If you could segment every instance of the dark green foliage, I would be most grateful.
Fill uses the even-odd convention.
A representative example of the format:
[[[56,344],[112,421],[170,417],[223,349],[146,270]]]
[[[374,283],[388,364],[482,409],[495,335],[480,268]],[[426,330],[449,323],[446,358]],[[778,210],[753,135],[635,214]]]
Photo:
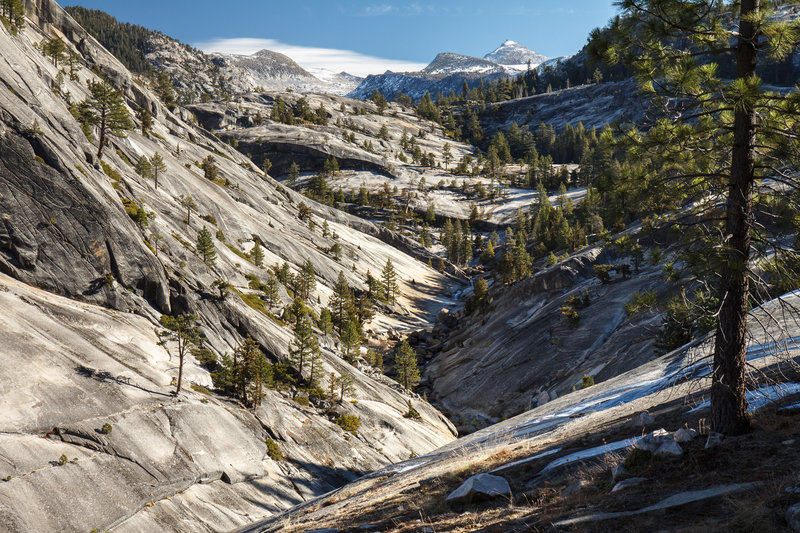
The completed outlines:
[[[64,9],[84,28],[131,71],[140,74],[150,72],[152,68],[144,55],[151,51],[150,38],[157,33],[141,26],[121,22],[104,12],[79,6],[69,6]]]
[[[265,442],[267,446],[267,454],[271,459],[275,461],[279,461],[283,460],[283,453],[277,442],[270,438],[267,438]]]
[[[359,324],[355,318],[347,320],[341,332],[341,340],[344,351],[344,356],[347,361],[352,359],[354,350],[357,349],[361,341],[359,333]]]
[[[421,420],[422,418],[419,412],[412,406],[411,400],[407,400],[408,411],[403,415],[406,418],[417,420]]]
[[[113,427],[110,423],[106,422],[102,426],[100,430],[101,433],[106,435],[111,433],[113,429]]]
[[[255,266],[260,267],[263,265],[264,253],[259,241],[256,240],[252,249],[250,253],[250,256]]]
[[[211,181],[217,180],[219,172],[214,156],[209,155],[204,159],[200,165],[204,173],[204,177]]]
[[[642,449],[634,447],[626,458],[623,464],[627,471],[635,475],[644,472],[656,457],[652,452]]]
[[[196,247],[197,252],[203,260],[205,264],[211,268],[215,266],[216,253],[214,244],[211,233],[205,225],[198,233]]]
[[[150,168],[155,184],[155,188],[158,189],[158,178],[161,173],[166,172],[167,168],[166,164],[163,159],[159,152],[155,152],[150,159]]]
[[[17,35],[20,30],[24,27],[25,21],[24,6],[21,0],[0,0],[0,21],[11,31],[12,35]]]
[[[273,367],[267,361],[257,342],[248,336],[234,351],[232,356],[225,354],[219,363],[217,373],[211,374],[216,388],[238,399],[248,406],[254,409],[259,406],[263,397],[263,389],[272,387],[274,382]]]
[[[420,375],[418,367],[416,354],[409,344],[407,340],[403,340],[399,346],[395,354],[394,368],[395,372],[396,380],[407,389],[411,390],[416,386],[420,379]]]
[[[376,89],[371,94],[370,98],[376,105],[378,110],[378,114],[382,115],[388,105],[387,101],[383,94]]]
[[[91,95],[81,106],[84,113],[84,118],[88,123],[97,127],[99,131],[99,142],[97,155],[98,159],[102,158],[103,148],[108,144],[108,136],[125,137],[125,131],[133,129],[133,123],[123,101],[122,93],[115,88],[109,81],[94,82],[90,80],[88,84]]]
[[[614,265],[603,264],[605,265],[594,265],[593,267],[594,275],[600,280],[602,284],[607,284],[611,282],[611,277],[610,272],[614,269]]]
[[[311,364],[313,359],[319,355],[319,347],[318,342],[314,334],[307,315],[301,314],[294,332],[294,339],[290,345],[289,350],[291,363],[297,370],[298,374],[303,378],[305,369]]]
[[[389,257],[382,271],[381,278],[384,295],[385,300],[391,303],[394,303],[396,299],[396,293],[398,288],[396,272],[390,258]]]
[[[704,290],[697,290],[691,296],[683,292],[669,301],[666,307],[666,312],[655,343],[656,353],[665,354],[690,342],[699,336],[713,330],[716,326],[716,315],[719,305],[719,301]]]
[[[355,415],[341,415],[333,421],[338,425],[344,430],[356,435],[357,431],[360,426],[361,422],[359,417]]]

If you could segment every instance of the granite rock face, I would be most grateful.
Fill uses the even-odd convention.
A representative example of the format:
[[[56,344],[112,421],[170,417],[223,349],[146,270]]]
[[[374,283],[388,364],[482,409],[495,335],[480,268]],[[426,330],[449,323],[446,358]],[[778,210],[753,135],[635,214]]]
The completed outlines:
[[[381,308],[365,330],[375,340],[425,323],[440,311],[453,281],[387,242],[397,239],[367,222],[308,200],[317,232],[297,216],[300,197],[257,170],[250,160],[192,122],[186,110],[169,111],[53,1],[27,1],[28,25],[17,37],[0,28],[0,99],[0,309],[0,360],[0,447],[3,451],[0,490],[0,529],[15,532],[53,530],[175,531],[217,531],[235,528],[338,486],[356,476],[410,456],[424,454],[455,439],[455,428],[438,411],[359,359],[354,366],[342,360],[335,338],[320,335],[325,376],[350,374],[354,389],[341,405],[300,405],[289,391],[267,390],[264,402],[253,411],[223,396],[207,393],[213,386],[209,371],[190,355],[184,366],[184,390],[178,398],[172,395],[178,366],[173,345],[158,345],[158,319],[162,313],[195,313],[214,357],[229,352],[250,334],[272,362],[285,361],[293,333],[277,315],[292,300],[282,287],[279,306],[260,309],[252,279],[265,280],[272,265],[286,262],[294,273],[309,258],[316,268],[317,289],[307,306],[317,315],[327,303],[340,271],[355,290],[363,290],[367,270],[377,274],[389,258],[395,264],[403,290],[394,312]],[[97,69],[121,90],[130,114],[145,107],[155,115],[152,131],[145,135],[138,128],[110,141],[99,164],[95,130],[90,141],[68,107],[88,97],[87,81],[98,81]],[[76,80],[64,75],[37,47],[38,42],[56,36],[81,58]],[[207,266],[194,251],[197,235],[205,225],[215,237],[216,264]],[[167,166],[157,183],[134,172],[135,163],[158,152]],[[345,432],[332,420],[343,413],[360,417],[358,436]],[[219,180],[206,180],[197,165],[211,155],[217,161]],[[273,439],[287,459],[274,462],[267,453],[266,439]],[[261,267],[247,254],[258,240],[265,254]],[[233,286],[226,297],[212,287],[218,278]],[[411,400],[422,420],[403,418]],[[338,237],[322,236],[319,227],[326,221]],[[343,251],[339,260],[327,251],[335,241]],[[192,197],[195,207],[188,213],[180,198]],[[128,214],[138,208],[147,215],[137,221]]]

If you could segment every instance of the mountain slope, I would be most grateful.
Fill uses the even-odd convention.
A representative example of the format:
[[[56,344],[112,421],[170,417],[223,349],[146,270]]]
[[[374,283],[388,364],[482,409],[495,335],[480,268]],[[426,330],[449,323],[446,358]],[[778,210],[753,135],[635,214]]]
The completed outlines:
[[[777,416],[771,406],[751,435],[714,441],[707,433],[708,403],[701,401],[710,389],[708,356],[713,350],[713,338],[693,343],[605,382],[575,392],[463,438],[428,455],[382,469],[323,496],[296,506],[287,512],[242,529],[239,533],[298,532],[327,528],[370,529],[397,532],[418,529],[420,522],[437,531],[481,529],[519,532],[535,530],[582,531],[645,530],[653,526],[703,531],[716,528],[723,530],[769,528],[776,531],[785,531],[784,510],[797,501],[785,488],[797,486],[795,450],[791,447],[800,389],[796,372],[780,376],[765,369],[800,354],[795,312],[783,313],[799,304],[797,294],[789,294],[752,311],[749,333],[748,359],[753,374],[794,381],[775,386],[764,386],[752,394],[753,410],[780,401],[789,408]],[[451,502],[445,498],[470,476],[480,473],[501,476],[509,482],[512,494],[486,500]],[[676,445],[673,432],[686,427],[702,435],[678,443],[680,452],[630,455],[632,462],[624,462],[644,436],[657,429]],[[731,507],[691,499],[701,491],[714,491],[734,483],[756,482],[740,489]],[[616,488],[616,480],[638,476],[639,485]],[[657,505],[664,502],[681,511],[663,515],[665,508]],[[761,508],[763,498],[771,503],[753,519],[753,508]],[[650,413],[653,419],[643,424],[641,412]],[[717,500],[733,493],[718,492]],[[628,471],[614,468],[624,464]]]
[[[347,95],[352,98],[367,99],[375,89],[391,100],[401,93],[405,94],[416,100],[420,98],[428,91],[432,96],[438,93],[447,94],[451,91],[460,92],[465,83],[471,88],[476,87],[482,82],[486,82],[519,73],[517,69],[497,64],[487,60],[453,53],[439,53],[432,62],[419,72],[395,73],[389,71],[380,75],[370,75],[354,90]]]
[[[323,388],[331,374],[349,376],[355,388],[341,404],[283,386],[266,390],[265,402],[252,413],[228,397],[206,393],[213,386],[207,365],[189,355],[184,366],[184,392],[172,397],[178,367],[173,344],[158,345],[161,313],[196,313],[211,359],[230,353],[248,334],[258,342],[271,364],[286,361],[293,331],[275,314],[293,301],[286,287],[280,286],[279,306],[265,307],[250,280],[267,278],[269,266],[285,262],[293,274],[309,259],[315,267],[317,287],[306,305],[318,317],[341,271],[353,289],[364,291],[367,268],[377,274],[389,258],[395,265],[402,290],[396,306],[380,306],[366,329],[372,341],[384,343],[390,332],[424,324],[448,300],[449,281],[435,270],[384,242],[394,234],[290,192],[254,168],[248,159],[194,124],[192,115],[179,107],[174,114],[52,1],[27,1],[28,26],[16,37],[0,26],[0,81],[7,89],[0,92],[0,269],[4,313],[0,325],[4,339],[0,377],[0,428],[3,452],[0,514],[4,530],[18,531],[114,529],[120,531],[205,531],[230,529],[330,489],[362,472],[433,449],[454,439],[453,426],[433,408],[357,357],[352,365],[341,358],[336,339],[316,331],[322,346]],[[99,81],[98,71],[120,88],[129,114],[144,107],[155,117],[150,134],[142,135],[140,127],[121,138],[111,137],[102,164],[95,158],[97,130],[88,139],[68,105],[88,98],[87,81]],[[76,80],[59,78],[59,69],[39,51],[39,42],[57,36],[81,58]],[[159,152],[166,164],[157,184],[133,171],[134,163]],[[214,235],[215,265],[205,264],[194,250],[198,234],[204,226]],[[326,221],[336,238],[313,231],[298,217],[300,201],[311,206],[317,229]],[[361,418],[357,437],[341,429],[333,420],[345,414]],[[278,462],[267,455],[266,437],[275,441],[289,459]],[[219,179],[207,180],[198,165],[213,156]],[[247,253],[258,240],[263,245],[263,266],[258,266]],[[213,287],[216,279],[232,284],[227,296]],[[410,401],[423,419],[404,418]],[[195,206],[188,214],[180,198],[192,197]],[[328,251],[335,242],[342,248],[341,260]],[[114,431],[99,432],[106,422]],[[62,453],[71,462],[58,464]]]
[[[332,80],[318,78],[306,71],[285,55],[269,50],[262,50],[250,55],[218,54],[208,54],[184,44],[160,32],[121,22],[101,11],[72,6],[66,10],[135,74],[166,73],[175,89],[180,103],[191,103],[206,99],[250,92],[257,88],[272,90],[284,90],[289,89],[300,92],[328,92],[336,94],[343,94],[355,88],[361,79],[344,75]]]

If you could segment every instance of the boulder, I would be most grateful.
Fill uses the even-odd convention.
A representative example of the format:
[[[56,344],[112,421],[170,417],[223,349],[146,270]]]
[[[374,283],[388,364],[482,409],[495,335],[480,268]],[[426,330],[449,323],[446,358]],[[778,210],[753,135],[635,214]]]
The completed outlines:
[[[502,477],[485,473],[481,473],[470,477],[455,490],[448,495],[446,501],[449,503],[470,503],[474,501],[478,501],[510,496],[511,491],[508,482]]]
[[[788,508],[785,515],[786,521],[789,526],[790,530],[795,532],[800,533],[800,503],[796,503]]]
[[[662,428],[652,432],[639,440],[635,445],[637,448],[645,450],[657,455],[681,455],[682,451],[681,447],[674,439],[672,435]]]
[[[634,477],[619,482],[615,484],[611,491],[612,493],[641,484],[642,482],[646,481],[646,478],[640,477]]]
[[[535,404],[537,407],[545,404],[549,402],[550,400],[550,396],[547,391],[540,391],[536,396]]]
[[[655,452],[656,455],[675,455],[677,456],[682,455],[683,451],[680,445],[675,440],[671,439],[663,442]]]
[[[676,442],[681,443],[688,442],[694,439],[698,436],[698,432],[692,429],[686,428],[681,428],[674,433],[673,437]]]

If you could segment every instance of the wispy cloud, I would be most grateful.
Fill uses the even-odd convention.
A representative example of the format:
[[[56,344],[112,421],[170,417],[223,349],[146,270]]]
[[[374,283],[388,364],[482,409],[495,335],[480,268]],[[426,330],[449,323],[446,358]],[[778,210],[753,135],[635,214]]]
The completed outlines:
[[[358,76],[365,76],[369,74],[378,74],[390,70],[397,72],[421,70],[426,64],[416,62],[388,59],[365,55],[354,51],[337,49],[299,46],[286,44],[273,39],[247,38],[233,38],[231,39],[216,39],[205,42],[194,43],[193,46],[209,53],[215,52],[220,53],[249,55],[263,49],[267,49],[287,55],[305,69],[323,68],[337,72],[343,71]]]
[[[365,7],[362,14],[366,16],[375,16],[388,15],[396,13],[400,10],[397,7],[389,4],[379,4],[377,5],[373,4]]]
[[[379,3],[369,4],[359,10],[357,14],[363,16],[406,16],[429,15],[439,15],[446,16],[463,14],[463,8],[459,6],[452,7],[436,5],[432,3],[411,2],[406,4],[390,3]]]

